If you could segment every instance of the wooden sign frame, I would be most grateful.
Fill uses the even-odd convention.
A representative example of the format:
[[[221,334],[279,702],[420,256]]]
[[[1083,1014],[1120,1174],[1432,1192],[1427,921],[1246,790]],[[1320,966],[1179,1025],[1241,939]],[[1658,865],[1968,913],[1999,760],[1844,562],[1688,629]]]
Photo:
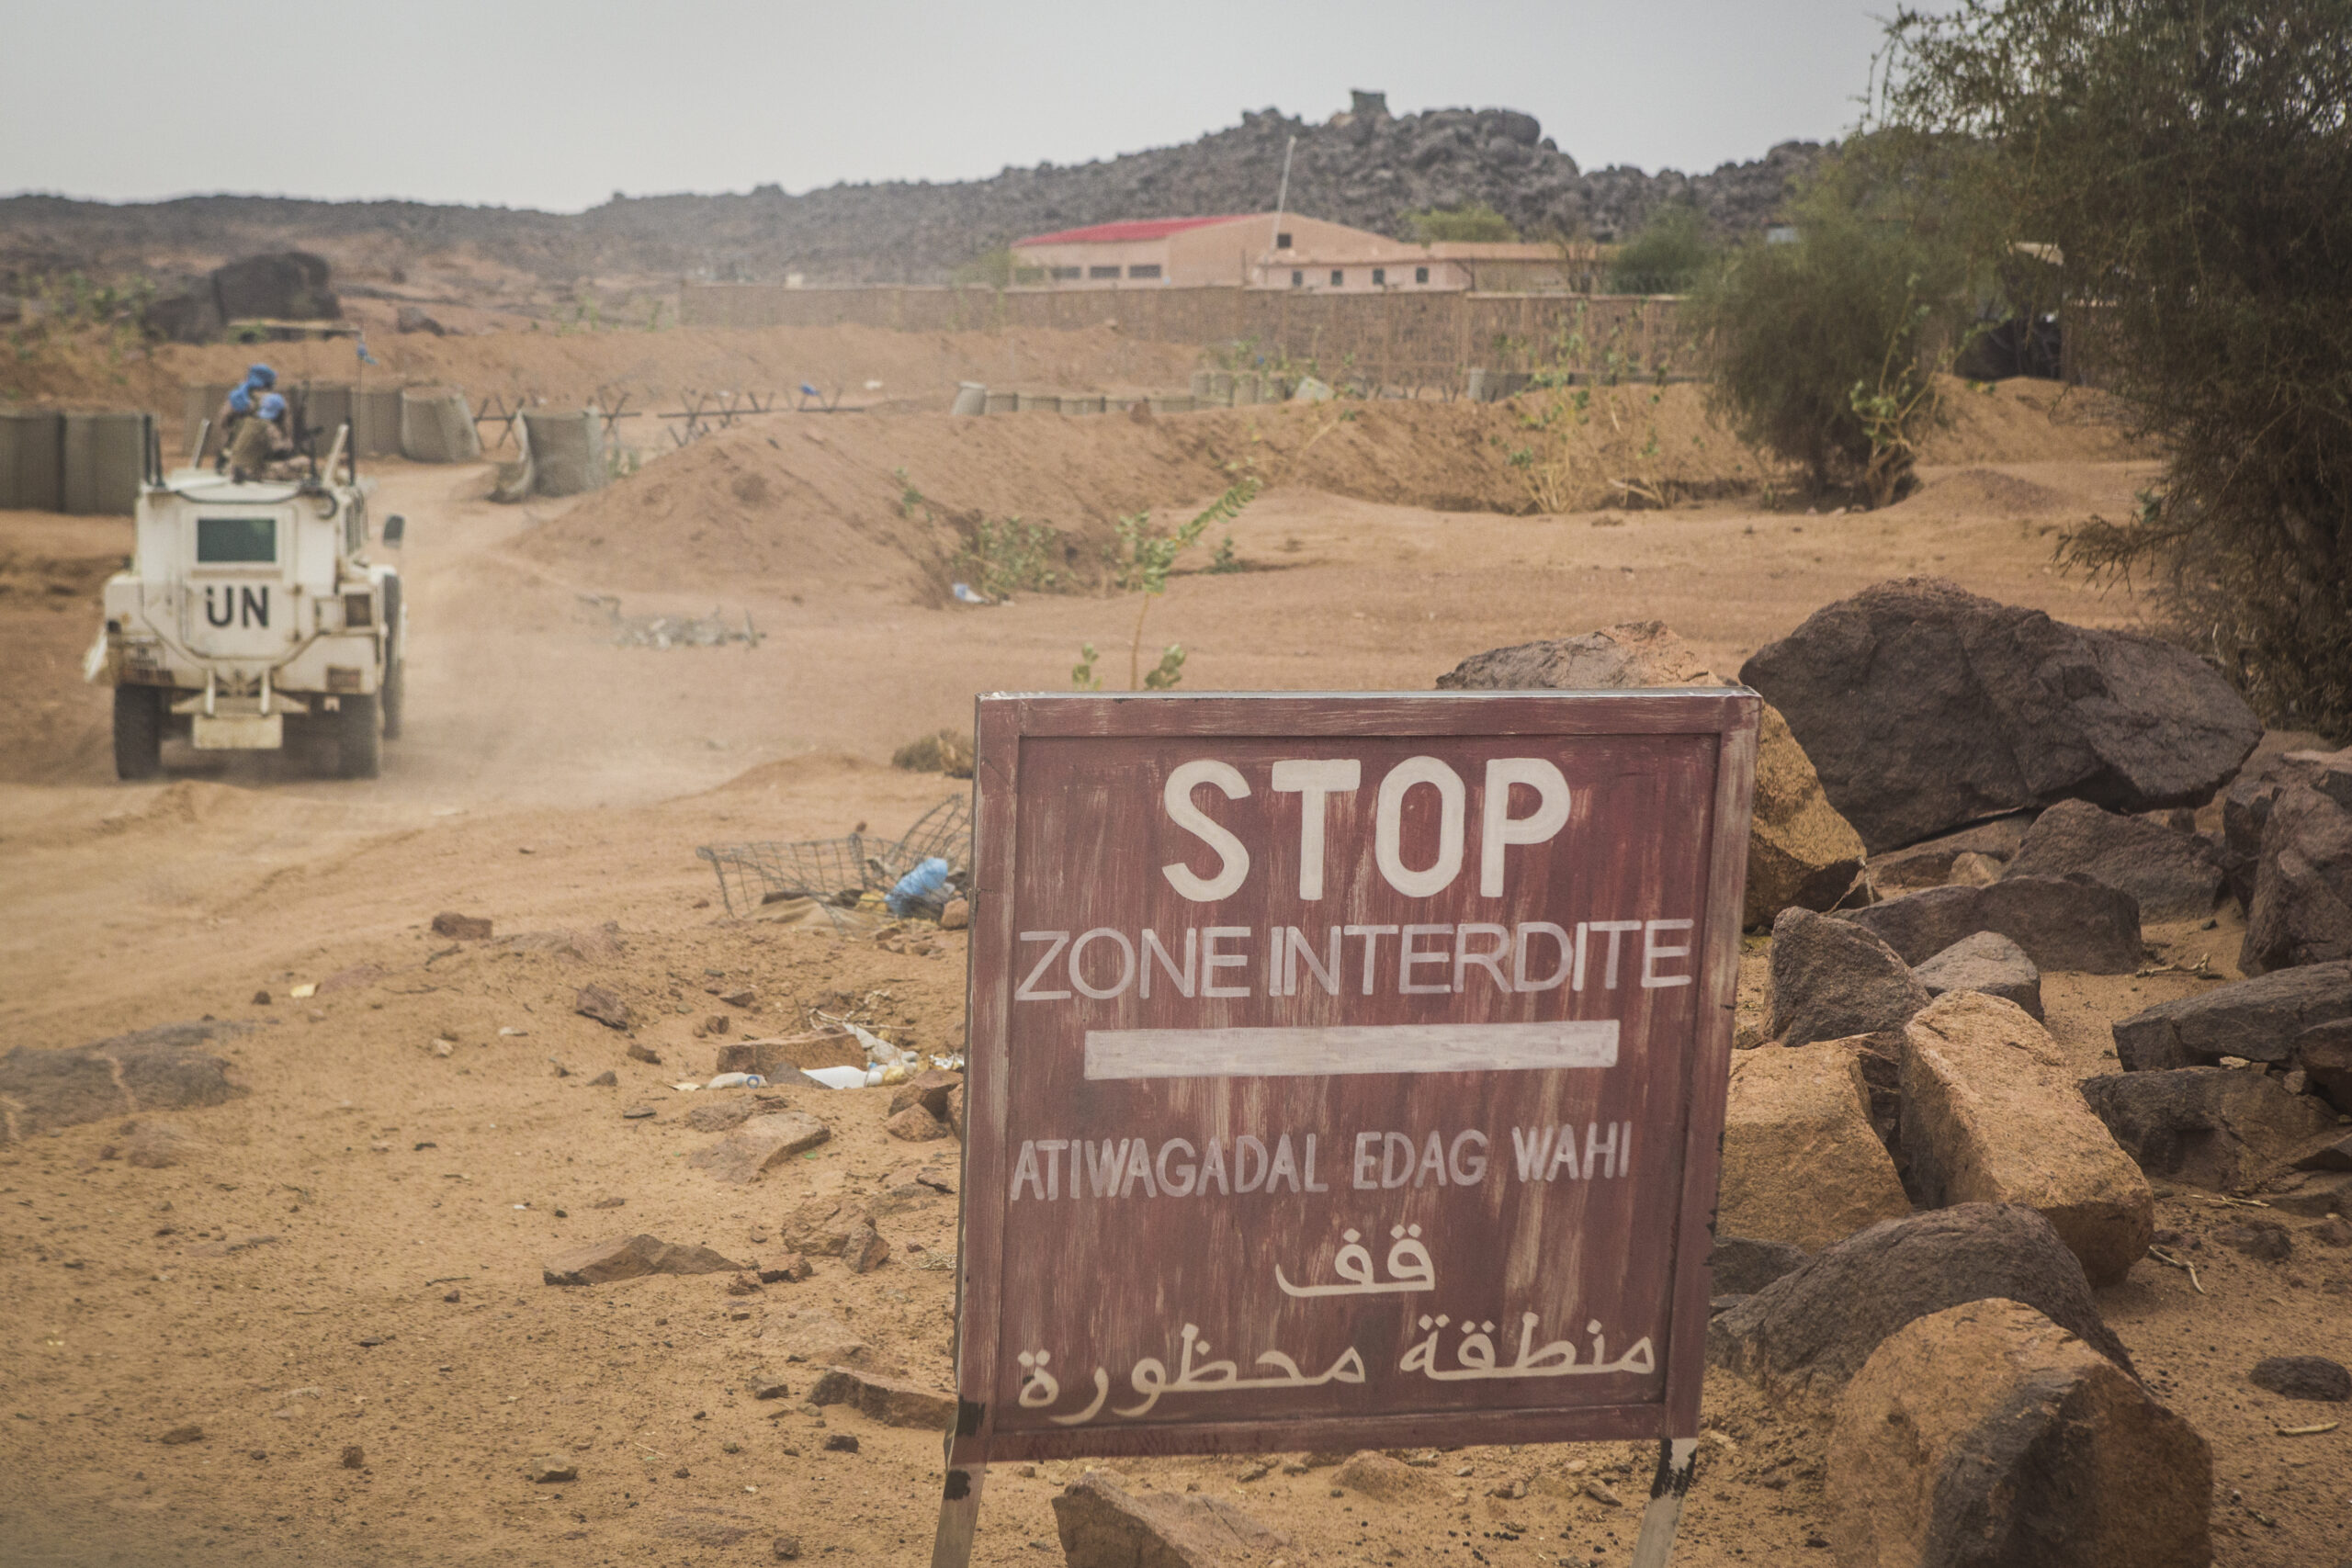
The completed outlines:
[[[1662,1449],[1657,1494],[1678,1508],[1699,1419],[1720,1139],[1725,1111],[1743,896],[1760,699],[1741,688],[1694,688],[1592,692],[1312,694],[987,694],[978,700],[973,909],[956,1344],[959,1415],[946,1443],[948,1471],[934,1563],[959,1563],[968,1556],[982,1473],[990,1461],[1100,1455],[1392,1448],[1407,1446],[1679,1438]],[[1657,1397],[1620,1403],[1511,1408],[1473,1404],[1388,1414],[1324,1414],[1296,1418],[1191,1419],[1170,1424],[1009,1429],[999,1421],[1006,1376],[1008,1183],[1013,1177],[1009,1044],[1020,971],[1037,945],[1023,948],[1015,907],[1025,747],[1072,740],[1105,742],[1096,754],[1105,761],[1173,742],[1204,758],[1232,741],[1262,760],[1271,742],[1306,757],[1331,757],[1373,746],[1461,755],[1507,740],[1511,750],[1614,758],[1626,775],[1675,773],[1681,813],[1703,815],[1698,843],[1685,832],[1660,853],[1679,854],[1701,904],[1686,919],[1648,923],[1689,927],[1689,952],[1688,1037],[1679,1085],[1680,1124],[1667,1144],[1679,1151],[1680,1181],[1666,1261],[1648,1266],[1668,1281],[1657,1299],[1667,1325],[1650,1366],[1630,1368],[1654,1376]],[[1425,1081],[1432,1099],[1468,1075],[1433,1072]],[[1499,814],[1514,823],[1512,783],[1504,782]],[[1366,995],[1370,995],[1374,942],[1363,946]],[[1622,1353],[1616,1361],[1585,1369],[1613,1373],[1629,1370]],[[1024,1285],[1031,1292],[1080,1288],[1065,1281]],[[1326,1149],[1326,1172],[1345,1162],[1344,1151]],[[1449,830],[1463,838],[1458,790]],[[1611,987],[1616,986],[1616,938],[1609,942]],[[1486,1334],[1486,1365],[1494,1366],[1496,1336]],[[1660,1516],[1655,1507],[1643,1539],[1657,1536]],[[1074,752],[1063,750],[1059,774],[1067,779]],[[1461,988],[1463,961],[1456,948],[1453,986]],[[1200,799],[1215,808],[1217,790],[1204,787]],[[1332,1287],[1333,1294],[1357,1294],[1371,1287]],[[1518,1366],[1532,1366],[1523,1335]],[[1679,820],[1662,830],[1661,842],[1682,829]],[[1069,1174],[1075,1197],[1079,1166],[1073,1158]],[[1306,1378],[1294,1371],[1296,1387],[1329,1379]],[[1618,1025],[1608,1024],[1612,1062]],[[1673,1529],[1667,1515],[1658,1550]],[[1193,1332],[1186,1325],[1186,1368]],[[1578,931],[1579,986],[1584,934]]]

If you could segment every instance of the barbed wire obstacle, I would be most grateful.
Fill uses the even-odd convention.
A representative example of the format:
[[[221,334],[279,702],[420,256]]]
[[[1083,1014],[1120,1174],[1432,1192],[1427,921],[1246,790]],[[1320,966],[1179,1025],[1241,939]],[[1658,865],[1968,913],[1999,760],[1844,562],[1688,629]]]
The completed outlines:
[[[761,841],[697,847],[696,856],[713,864],[729,914],[740,916],[754,912],[763,906],[800,898],[809,898],[829,910],[854,907],[867,893],[887,894],[905,875],[930,858],[945,859],[956,878],[969,873],[972,820],[967,795],[946,797],[929,810],[898,840],[886,840],[854,833],[838,838],[794,841]]]

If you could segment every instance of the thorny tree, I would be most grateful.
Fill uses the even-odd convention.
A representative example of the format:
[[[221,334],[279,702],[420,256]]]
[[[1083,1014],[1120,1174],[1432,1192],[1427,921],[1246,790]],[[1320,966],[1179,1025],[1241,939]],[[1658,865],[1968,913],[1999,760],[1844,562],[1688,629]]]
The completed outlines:
[[[1958,204],[1985,216],[1993,233],[2054,261],[2057,299],[2079,363],[2126,402],[2167,456],[2164,479],[2132,519],[2094,522],[2068,538],[2070,558],[2098,570],[2150,570],[2185,627],[2226,666],[2265,714],[2338,732],[2352,725],[2352,0],[1966,0],[1944,16],[1905,10],[1893,21],[1875,113],[1887,131],[1966,152],[1958,162]]]

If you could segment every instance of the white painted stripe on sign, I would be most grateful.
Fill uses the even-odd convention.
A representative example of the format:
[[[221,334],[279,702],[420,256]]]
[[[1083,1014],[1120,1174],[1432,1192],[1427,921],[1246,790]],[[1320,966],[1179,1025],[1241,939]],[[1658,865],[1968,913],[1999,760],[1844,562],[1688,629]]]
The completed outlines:
[[[1110,1030],[1088,1030],[1085,1039],[1085,1077],[1090,1080],[1175,1077],[1242,1077],[1526,1070],[1614,1066],[1618,1056],[1618,1020],[1526,1023]]]

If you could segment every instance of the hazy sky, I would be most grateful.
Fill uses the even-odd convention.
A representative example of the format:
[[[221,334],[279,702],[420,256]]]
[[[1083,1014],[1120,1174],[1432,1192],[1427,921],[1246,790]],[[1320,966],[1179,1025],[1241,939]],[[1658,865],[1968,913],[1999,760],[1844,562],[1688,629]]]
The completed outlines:
[[[772,181],[796,192],[841,181],[969,178],[1045,160],[1071,163],[1185,141],[1268,106],[1318,120],[1345,107],[1350,87],[1385,89],[1395,112],[1462,105],[1529,110],[1580,164],[1706,169],[1792,138],[1831,138],[1853,122],[1885,0],[1182,0],[1154,5],[993,0],[986,6],[855,0],[819,7],[779,0],[708,0],[668,6],[605,0],[418,0],[243,6],[137,0],[17,6],[0,62],[0,193],[35,190],[123,200],[219,190],[332,197],[395,197],[577,210],[614,193],[740,190]]]

